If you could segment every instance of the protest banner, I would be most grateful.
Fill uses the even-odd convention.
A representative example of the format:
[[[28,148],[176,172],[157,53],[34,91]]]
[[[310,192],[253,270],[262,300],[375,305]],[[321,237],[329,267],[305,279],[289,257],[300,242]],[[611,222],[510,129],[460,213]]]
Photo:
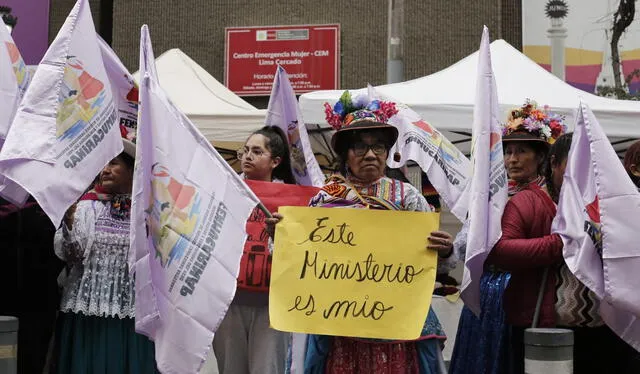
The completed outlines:
[[[467,216],[469,197],[468,190],[471,180],[472,166],[469,159],[435,127],[408,106],[390,97],[379,92],[373,86],[368,86],[368,93],[369,99],[378,99],[396,102],[398,113],[389,119],[389,123],[397,128],[399,133],[398,140],[390,152],[387,165],[392,168],[401,168],[410,160],[415,161],[425,173],[451,212],[456,217],[463,223]],[[395,159],[395,153],[401,154],[399,161]]]
[[[88,0],[78,0],[39,65],[20,104],[0,154],[0,173],[31,194],[49,217],[54,225],[58,227],[68,207],[79,198],[107,163],[123,151],[123,145],[117,123],[117,114],[111,89],[96,35]],[[27,196],[23,192],[9,197],[12,201],[19,201]]]
[[[268,244],[269,238],[264,221],[266,217],[264,212],[257,207],[250,216],[246,224],[247,238],[245,243],[243,256],[240,265],[240,270],[238,278],[238,287],[246,290],[268,292],[272,259]],[[281,183],[275,183],[246,180],[246,182],[269,212],[276,212],[280,206],[307,206],[311,198],[317,194],[319,189],[315,187],[300,186]]]
[[[130,269],[136,274],[135,295],[135,330],[154,340],[157,366],[161,373],[198,373],[210,348],[214,333],[222,321],[235,294],[239,265],[246,236],[245,225],[252,211],[259,202],[255,195],[189,119],[170,102],[159,83],[148,27],[144,25],[141,30],[140,51],[140,109],[132,199]]]
[[[109,79],[114,99],[114,103],[117,113],[118,119],[117,119],[122,137],[127,139],[133,141],[136,135],[138,111],[138,100],[139,92],[138,87],[133,77],[129,72],[110,46],[97,34],[97,37],[104,63],[105,70]]]
[[[468,237],[464,270],[461,288],[461,296],[467,306],[478,316],[480,315],[480,279],[484,271],[484,263],[490,252],[502,235],[501,226],[502,215],[507,201],[507,176],[504,164],[500,121],[499,117],[500,113],[495,80],[492,67],[488,28],[485,26],[483,30],[478,61],[476,96],[474,111],[472,151],[473,173],[471,179],[469,192]]]
[[[0,148],[7,135],[19,104],[30,82],[31,75],[15,43],[4,24],[0,23],[0,55]]]
[[[564,243],[563,254],[566,265],[577,279],[594,293],[600,303],[599,313],[605,323],[622,339],[637,350],[640,350],[640,302],[637,290],[640,285],[640,277],[637,272],[640,262],[640,252],[634,239],[640,229],[640,222],[629,217],[636,217],[640,208],[640,195],[624,169],[598,121],[586,103],[581,102],[577,112],[577,121],[568,158],[558,203],[558,211],[552,225],[552,232],[560,235]],[[574,309],[579,312],[589,308],[591,300],[582,296],[575,300]],[[572,313],[572,317],[584,319],[584,313]]]
[[[285,218],[276,226],[274,254],[269,305],[270,319],[273,328],[284,331],[353,337],[410,340],[419,338],[430,304],[436,275],[437,253],[426,249],[428,234],[438,228],[440,214],[417,212],[396,212],[375,210],[284,207],[279,211]]]
[[[19,104],[31,80],[31,75],[11,35],[6,28],[3,23],[0,23],[0,137],[0,149],[2,149],[3,144],[16,113]],[[0,196],[7,199],[15,205],[22,206],[28,197],[28,193],[21,187],[10,179],[0,175]]]
[[[283,67],[277,66],[273,87],[268,106],[265,125],[277,126],[286,134],[290,151],[292,172],[298,184],[305,185],[322,186],[325,179],[311,147],[307,130],[300,111],[296,97],[287,73]]]

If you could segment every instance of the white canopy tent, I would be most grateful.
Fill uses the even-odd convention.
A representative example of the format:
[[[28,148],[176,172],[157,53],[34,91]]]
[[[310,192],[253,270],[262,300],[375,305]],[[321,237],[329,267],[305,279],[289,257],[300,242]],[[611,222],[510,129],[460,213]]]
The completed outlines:
[[[263,126],[267,110],[259,110],[245,101],[228,89],[188,56],[179,49],[170,49],[156,58],[156,66],[161,86],[175,105],[195,124],[208,140],[213,141],[217,144],[228,142],[244,142],[251,133]],[[139,82],[139,72],[135,72],[134,77]]]
[[[574,127],[575,113],[580,96],[589,104],[616,149],[621,153],[640,136],[640,102],[617,100],[596,96],[573,87],[559,79],[534,62],[503,40],[497,40],[490,44],[493,69],[495,75],[500,106],[503,111],[502,118],[506,119],[509,110],[522,105],[527,98],[535,100],[541,105],[549,105],[552,111],[566,115],[566,122],[570,129]],[[379,92],[408,105],[439,130],[466,154],[470,153],[470,140],[475,98],[478,51],[442,71],[410,81],[375,87]],[[328,143],[332,130],[326,122],[323,102],[335,103],[343,91],[334,90],[312,92],[301,95],[299,101],[303,117],[312,137],[313,148],[328,155],[332,154]],[[441,218],[441,228],[455,234],[461,225],[453,215],[446,211]],[[411,168],[410,179],[416,180],[418,170]],[[365,94],[367,89],[351,90],[352,94]]]
[[[552,111],[566,115],[566,122],[570,129],[574,127],[574,113],[579,103],[580,96],[589,105],[617,150],[623,150],[634,140],[640,137],[640,102],[610,99],[594,95],[573,87],[559,79],[534,62],[503,40],[496,40],[491,45],[491,54],[500,105],[504,119],[511,108],[522,105],[527,98],[535,100],[541,105],[549,105]],[[469,138],[471,130],[476,87],[478,51],[445,69],[425,77],[404,82],[375,87],[378,91],[410,106],[429,122],[441,131],[465,153],[469,152]],[[343,91],[317,91],[301,95],[300,100],[303,117],[306,123],[327,127],[325,120],[323,102],[336,102]],[[364,88],[351,93],[365,93]]]

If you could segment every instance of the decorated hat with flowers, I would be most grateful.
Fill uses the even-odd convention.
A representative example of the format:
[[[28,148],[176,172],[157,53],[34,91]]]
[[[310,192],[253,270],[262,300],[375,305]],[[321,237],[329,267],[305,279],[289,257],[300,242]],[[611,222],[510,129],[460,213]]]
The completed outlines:
[[[518,108],[511,110],[506,124],[503,125],[503,142],[510,141],[537,141],[549,144],[553,144],[560,136],[566,132],[567,128],[564,122],[564,116],[551,112],[547,105],[540,109],[535,101],[527,99],[524,105]]]
[[[334,134],[331,141],[333,149],[338,152],[338,148],[343,147],[344,134],[353,131],[371,129],[380,129],[387,132],[389,145],[393,145],[397,139],[398,135],[398,130],[393,126],[388,124],[389,119],[399,112],[395,103],[388,101],[374,100],[370,100],[365,96],[352,97],[349,91],[344,91],[339,100],[332,106],[328,103],[324,103],[326,119],[336,132]]]

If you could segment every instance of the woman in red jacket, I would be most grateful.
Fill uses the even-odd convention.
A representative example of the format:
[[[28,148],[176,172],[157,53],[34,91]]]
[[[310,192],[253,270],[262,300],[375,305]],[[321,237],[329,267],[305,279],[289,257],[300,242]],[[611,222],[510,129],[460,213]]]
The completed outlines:
[[[502,236],[489,255],[486,266],[489,270],[509,272],[511,276],[503,297],[503,303],[506,316],[506,323],[512,326],[510,350],[512,373],[524,373],[524,351],[523,339],[524,329],[531,326],[536,306],[537,296],[543,280],[544,268],[562,263],[562,242],[559,236],[550,234],[552,221],[556,213],[556,206],[544,188],[545,181],[544,172],[548,148],[565,130],[561,117],[549,112],[547,108],[539,109],[534,102],[528,101],[523,107],[513,110],[503,131],[504,163],[510,180],[509,191],[510,199],[505,208],[502,219]],[[543,327],[555,326],[554,304],[555,300],[555,275],[550,271],[544,286],[543,300],[538,326]]]

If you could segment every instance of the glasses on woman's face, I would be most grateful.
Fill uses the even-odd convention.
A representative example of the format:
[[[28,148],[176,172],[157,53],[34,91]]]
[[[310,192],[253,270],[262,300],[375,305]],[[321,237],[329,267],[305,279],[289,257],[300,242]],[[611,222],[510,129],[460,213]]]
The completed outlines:
[[[371,145],[361,142],[356,142],[352,148],[356,156],[362,156],[366,154],[371,149],[375,155],[380,155],[384,154],[387,148],[386,148],[385,144],[379,143],[371,144]]]
[[[264,155],[268,155],[270,153],[257,148],[253,148],[255,149],[246,149],[238,150],[237,153],[237,158],[240,160],[249,155],[251,155],[256,158],[260,158]]]

